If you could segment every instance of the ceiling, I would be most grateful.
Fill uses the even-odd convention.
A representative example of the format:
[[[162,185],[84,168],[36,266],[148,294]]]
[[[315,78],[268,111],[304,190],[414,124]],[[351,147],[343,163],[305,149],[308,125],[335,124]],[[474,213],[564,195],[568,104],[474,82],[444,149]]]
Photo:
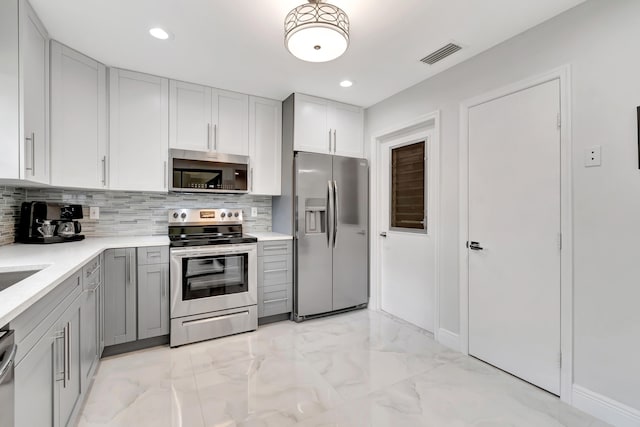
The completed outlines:
[[[328,0],[348,13],[351,26],[351,45],[343,56],[329,63],[306,63],[295,58],[284,48],[283,27],[285,14],[304,0],[30,0],[52,37],[110,66],[115,66],[281,100],[293,92],[306,93],[367,107],[477,54],[584,1],[578,0]],[[418,60],[451,41],[463,46],[462,50],[433,66],[424,65]],[[167,41],[156,40],[148,34],[149,27],[162,26],[174,35]],[[350,79],[355,83],[351,88],[340,88],[339,81]]]

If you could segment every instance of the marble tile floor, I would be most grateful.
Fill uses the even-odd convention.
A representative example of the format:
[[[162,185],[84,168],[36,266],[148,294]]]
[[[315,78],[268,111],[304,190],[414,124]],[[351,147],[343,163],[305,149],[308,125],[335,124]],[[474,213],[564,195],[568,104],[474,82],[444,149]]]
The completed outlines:
[[[555,397],[486,364],[443,347],[419,329],[379,312],[362,310],[302,323],[282,322],[260,327],[258,331],[172,349],[161,347],[103,359],[78,424],[82,427],[109,426],[252,427],[321,426],[352,427],[371,426],[573,426],[597,427],[605,424],[561,402]]]

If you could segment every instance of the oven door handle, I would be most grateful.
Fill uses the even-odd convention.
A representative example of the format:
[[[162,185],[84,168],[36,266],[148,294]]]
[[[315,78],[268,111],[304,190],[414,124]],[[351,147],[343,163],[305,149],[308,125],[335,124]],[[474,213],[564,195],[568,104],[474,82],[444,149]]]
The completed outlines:
[[[204,247],[194,247],[186,249],[171,249],[171,257],[177,257],[182,258],[192,256],[227,255],[232,254],[257,252],[257,244],[252,244],[224,245],[224,248],[212,246]]]

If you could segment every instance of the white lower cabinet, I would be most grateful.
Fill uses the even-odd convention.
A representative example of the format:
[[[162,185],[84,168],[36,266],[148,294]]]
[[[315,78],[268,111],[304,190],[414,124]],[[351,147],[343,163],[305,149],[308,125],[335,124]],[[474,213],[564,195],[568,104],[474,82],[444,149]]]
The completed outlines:
[[[167,168],[169,128],[168,123],[168,80],[156,76],[111,68],[109,69],[110,93],[109,188],[115,190],[167,192],[168,172]]]

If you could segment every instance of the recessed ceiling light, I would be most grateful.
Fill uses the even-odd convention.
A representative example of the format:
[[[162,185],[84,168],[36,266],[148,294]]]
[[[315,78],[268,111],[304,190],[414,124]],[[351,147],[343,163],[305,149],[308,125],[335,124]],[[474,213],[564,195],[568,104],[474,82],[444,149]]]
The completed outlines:
[[[169,33],[165,30],[159,27],[155,27],[150,29],[149,32],[152,36],[156,38],[161,40],[165,40],[169,38],[170,37]]]
[[[343,80],[340,84],[341,87],[346,88],[351,87],[353,84],[353,82],[349,80]]]

